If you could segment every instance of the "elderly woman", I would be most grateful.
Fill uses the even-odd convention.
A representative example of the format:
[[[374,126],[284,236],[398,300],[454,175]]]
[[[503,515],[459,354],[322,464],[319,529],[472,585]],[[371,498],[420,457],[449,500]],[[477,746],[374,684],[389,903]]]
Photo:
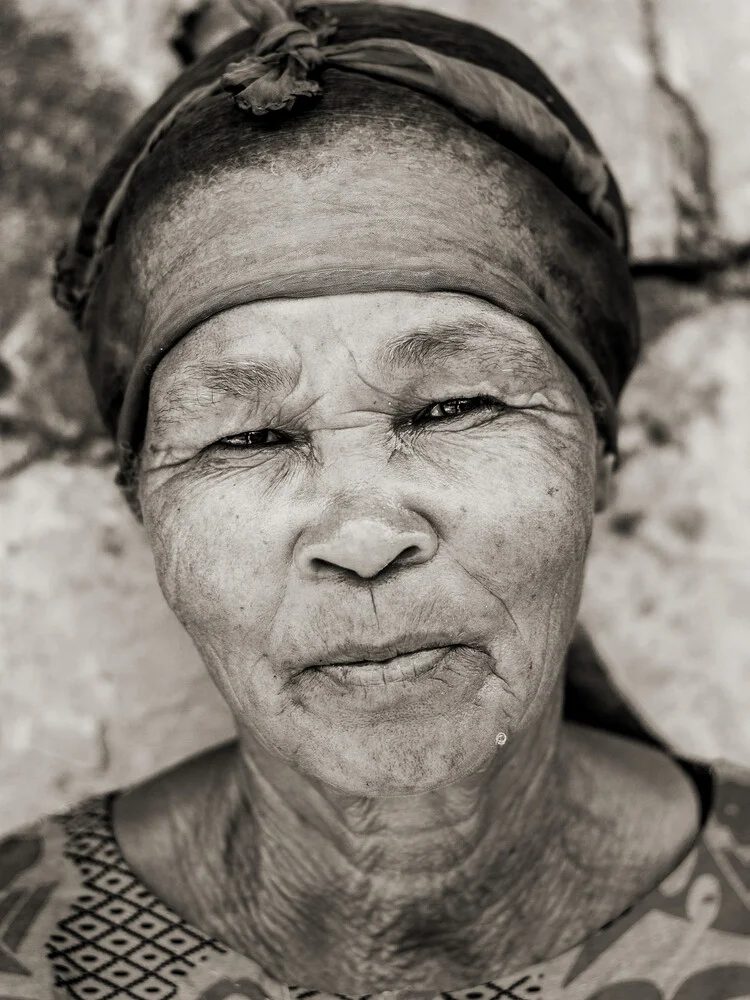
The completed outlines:
[[[604,508],[616,453],[616,400],[637,356],[637,315],[627,263],[627,225],[616,183],[584,126],[539,69],[509,43],[473,26],[424,12],[364,2],[310,7],[242,0],[250,26],[193,65],[134,128],[93,190],[76,243],[58,264],[57,294],[83,332],[92,385],[118,445],[121,485],[151,544],[160,586],[235,716],[237,737],[133,788],[93,799],[20,833],[2,846],[0,991],[7,998],[220,1000],[328,996],[571,998],[718,1000],[750,996],[750,775],[738,768],[680,760],[627,716],[607,680],[570,654],[594,513]]]

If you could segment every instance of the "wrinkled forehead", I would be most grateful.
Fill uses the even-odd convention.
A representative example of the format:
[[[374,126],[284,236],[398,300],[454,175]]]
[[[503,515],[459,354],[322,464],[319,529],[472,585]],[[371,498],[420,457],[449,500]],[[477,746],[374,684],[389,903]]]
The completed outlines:
[[[150,402],[163,398],[170,406],[182,388],[225,388],[235,381],[282,394],[302,384],[324,383],[327,388],[359,382],[368,389],[390,389],[413,380],[470,368],[477,377],[484,374],[502,375],[507,384],[525,382],[558,387],[586,401],[577,379],[535,328],[514,315],[478,298],[452,293],[380,292],[252,302],[226,310],[198,325],[166,355],[151,379]]]

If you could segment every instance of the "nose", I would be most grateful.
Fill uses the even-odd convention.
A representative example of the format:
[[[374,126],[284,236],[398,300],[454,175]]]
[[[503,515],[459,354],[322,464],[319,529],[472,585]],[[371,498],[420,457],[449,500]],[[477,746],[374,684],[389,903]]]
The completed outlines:
[[[330,510],[328,518],[303,532],[295,546],[294,561],[299,571],[308,578],[344,571],[364,579],[372,579],[390,567],[413,565],[429,561],[438,549],[437,535],[429,523],[416,513],[396,510],[379,514],[350,512],[348,516]]]

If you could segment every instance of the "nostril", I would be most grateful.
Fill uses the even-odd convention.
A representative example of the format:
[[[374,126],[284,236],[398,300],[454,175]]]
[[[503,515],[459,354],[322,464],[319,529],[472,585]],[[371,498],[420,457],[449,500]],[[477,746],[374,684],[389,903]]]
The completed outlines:
[[[393,571],[417,561],[421,551],[418,545],[412,545],[395,554],[379,551],[358,551],[354,553],[348,552],[332,554],[331,558],[316,556],[309,559],[308,564],[309,570],[318,577],[338,577],[372,579],[373,577]]]
[[[404,549],[398,556],[396,561],[407,563],[420,555],[420,548],[416,545],[411,545]]]
[[[319,580],[330,580],[328,581],[358,583],[362,581],[368,581],[383,573],[384,569],[378,566],[367,566],[358,564],[350,566],[343,563],[317,558],[309,560],[308,568],[310,573]]]
[[[358,553],[356,558],[342,556],[330,560],[320,557],[311,558],[309,565],[316,576],[339,576],[369,579],[387,574],[418,561],[422,553],[420,546],[410,545],[394,556],[380,552],[370,553]]]
[[[317,574],[324,572],[332,573],[333,572],[339,573],[344,572],[350,572],[347,568],[333,562],[320,558],[316,557],[309,560],[309,567]]]

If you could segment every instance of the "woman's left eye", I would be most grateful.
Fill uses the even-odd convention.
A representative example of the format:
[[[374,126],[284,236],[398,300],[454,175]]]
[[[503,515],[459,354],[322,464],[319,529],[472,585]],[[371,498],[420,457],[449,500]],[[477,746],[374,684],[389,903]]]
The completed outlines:
[[[419,425],[428,422],[448,420],[476,411],[491,410],[498,412],[505,410],[507,406],[501,400],[488,396],[474,396],[476,397],[456,398],[439,401],[422,410],[412,419],[412,423]]]

